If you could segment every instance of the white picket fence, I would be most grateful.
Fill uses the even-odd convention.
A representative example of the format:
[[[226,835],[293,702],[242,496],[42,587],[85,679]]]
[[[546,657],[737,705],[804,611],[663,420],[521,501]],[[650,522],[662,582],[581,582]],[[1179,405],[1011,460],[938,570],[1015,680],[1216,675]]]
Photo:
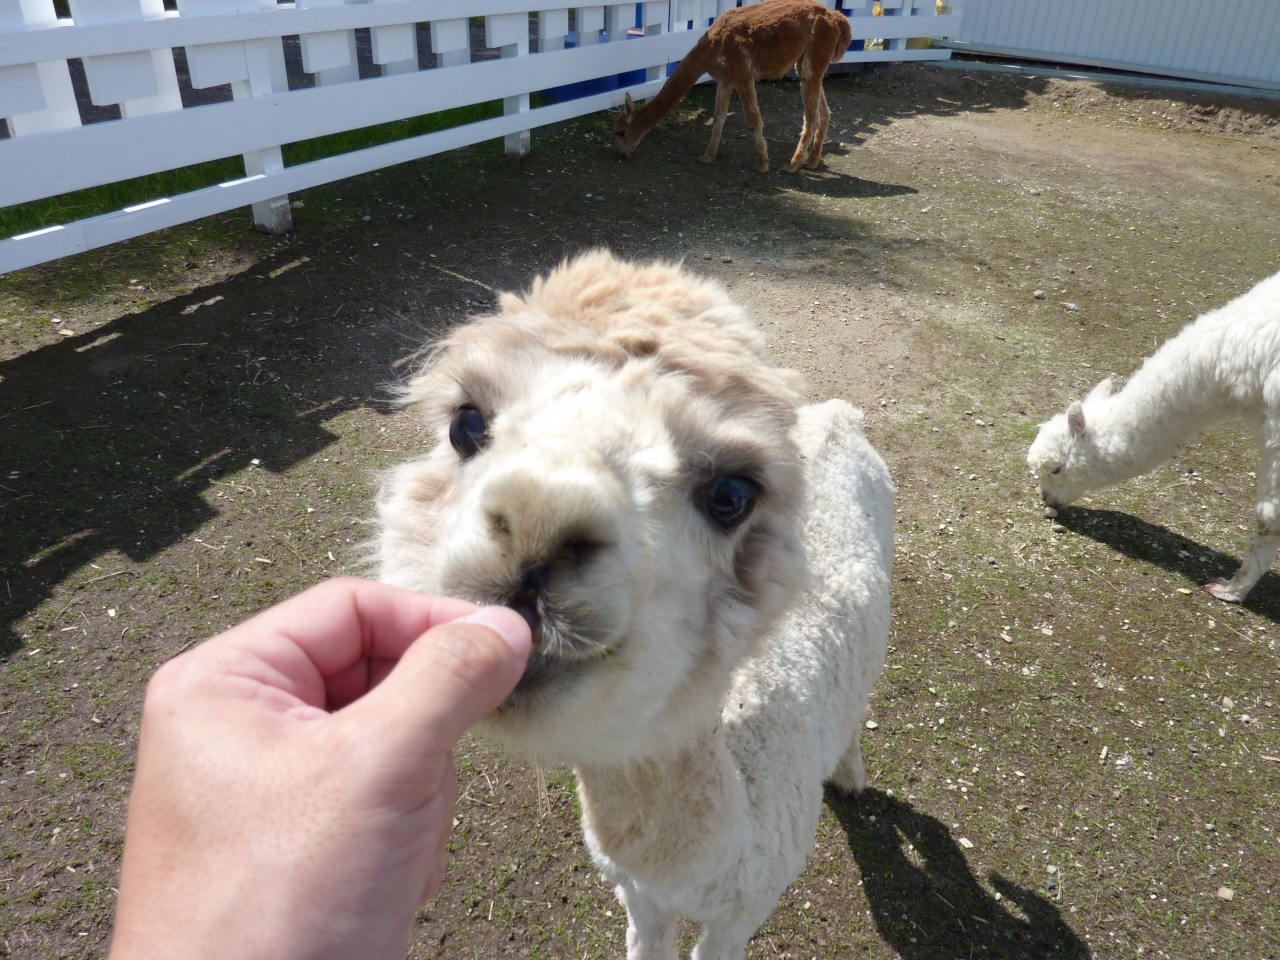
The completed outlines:
[[[962,28],[949,43],[955,50],[1080,64],[1280,91],[1280,0],[967,0]]]
[[[529,0],[375,0],[344,5],[340,0],[177,0],[178,11],[165,11],[162,0],[70,0],[72,19],[57,19],[52,0],[0,0],[0,112],[11,136],[0,140],[0,208],[221,158],[243,154],[246,177],[103,215],[0,240],[0,274],[235,208],[250,205],[258,227],[276,233],[290,228],[288,193],[479,142],[502,138],[508,153],[527,153],[531,129],[618,105],[626,94],[644,98],[659,90],[670,63],[680,60],[710,23],[736,0],[658,0],[573,8],[574,46],[568,46],[570,8],[530,9]],[[884,41],[880,49],[851,50],[841,62],[947,59],[946,49],[907,49],[907,39],[955,36],[960,13],[936,14],[934,0],[881,0],[884,16],[871,17],[873,0],[842,0],[856,39]],[[505,115],[298,165],[284,166],[280,145],[500,99]],[[531,110],[531,92],[641,70],[644,82]],[[184,47],[192,89],[230,85],[233,100],[184,108],[172,50]],[[94,106],[119,105],[120,119],[83,124],[67,62],[81,60]],[[303,69],[315,77],[315,87],[289,90],[281,38],[299,36]],[[355,30],[370,30],[372,57],[382,76],[359,79]],[[473,62],[469,18],[484,17],[486,47],[498,49],[501,57]],[[436,68],[421,71],[417,24],[427,23]],[[531,17],[536,20],[537,52],[531,52]]]

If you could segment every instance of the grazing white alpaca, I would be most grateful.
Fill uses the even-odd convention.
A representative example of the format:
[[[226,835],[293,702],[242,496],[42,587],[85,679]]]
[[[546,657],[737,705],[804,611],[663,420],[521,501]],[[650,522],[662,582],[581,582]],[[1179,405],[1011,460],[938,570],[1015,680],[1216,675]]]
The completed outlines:
[[[400,586],[513,606],[534,627],[535,651],[516,691],[487,722],[488,732],[512,748],[576,767],[587,846],[628,911],[628,958],[674,958],[677,914],[703,924],[696,960],[744,958],[747,942],[803,867],[819,820],[824,778],[853,793],[865,785],[858,735],[869,694],[883,667],[889,623],[893,487],[885,465],[860,432],[861,414],[841,401],[800,407],[797,375],[770,365],[762,338],[720,287],[667,264],[633,265],[594,251],[560,267],[522,296],[503,295],[499,312],[458,329],[405,392],[442,439],[435,449],[389,474],[379,503],[381,579]]]
[[[1200,317],[1150,356],[1119,393],[1112,395],[1110,379],[1102,382],[1084,399],[1044,424],[1028,452],[1028,463],[1038,475],[1043,501],[1051,509],[1068,505],[1089,490],[1114,484],[1150,471],[1214,424],[1242,418],[1262,447],[1256,501],[1257,529],[1241,567],[1229,581],[1219,578],[1204,585],[1209,594],[1226,601],[1239,603],[1270,566],[1280,546],[1280,277],[1278,273],[1222,307]]]

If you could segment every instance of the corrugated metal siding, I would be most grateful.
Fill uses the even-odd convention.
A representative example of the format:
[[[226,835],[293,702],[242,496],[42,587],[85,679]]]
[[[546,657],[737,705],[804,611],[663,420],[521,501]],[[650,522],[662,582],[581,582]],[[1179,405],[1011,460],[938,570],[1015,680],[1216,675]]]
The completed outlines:
[[[1131,70],[1273,88],[1280,87],[1280,0],[963,0],[963,19],[956,45],[1032,58],[1096,64]]]

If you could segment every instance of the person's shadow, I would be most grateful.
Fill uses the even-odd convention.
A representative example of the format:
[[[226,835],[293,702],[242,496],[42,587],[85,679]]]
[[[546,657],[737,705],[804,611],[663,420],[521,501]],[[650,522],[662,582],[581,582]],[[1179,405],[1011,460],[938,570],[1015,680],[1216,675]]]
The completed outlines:
[[[959,846],[941,822],[880,791],[868,790],[856,799],[845,799],[829,787],[825,800],[843,827],[863,880],[863,888],[880,936],[905,960],[954,960],[958,957],[1084,959],[1092,956],[1087,945],[1063,920],[1059,908],[1047,897],[992,873],[988,879],[1000,899],[979,884]]]

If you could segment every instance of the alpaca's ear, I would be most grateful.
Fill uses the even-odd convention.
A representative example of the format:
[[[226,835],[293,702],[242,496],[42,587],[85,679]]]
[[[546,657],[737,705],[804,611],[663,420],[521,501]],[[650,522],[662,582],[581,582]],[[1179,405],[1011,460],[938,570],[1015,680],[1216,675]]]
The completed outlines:
[[[1112,393],[1113,382],[1111,378],[1107,378],[1097,384],[1089,394],[1086,400],[1104,400],[1110,397]]]
[[[1079,437],[1085,431],[1085,421],[1082,404],[1078,401],[1071,403],[1067,411],[1067,422],[1070,436],[1073,438]]]
[[[625,94],[624,113],[628,120],[631,120],[634,110],[634,103],[630,93]]]

